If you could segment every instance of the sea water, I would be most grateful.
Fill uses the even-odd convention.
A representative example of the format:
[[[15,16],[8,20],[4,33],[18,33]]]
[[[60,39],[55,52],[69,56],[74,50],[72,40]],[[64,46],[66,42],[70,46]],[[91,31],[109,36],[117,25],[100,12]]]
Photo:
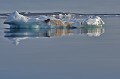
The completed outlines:
[[[4,19],[0,19],[0,79],[118,79],[120,76],[119,77],[120,71],[120,22],[120,17],[118,16],[101,16],[101,17],[105,23],[106,24],[101,27],[103,28],[95,28],[65,29],[5,29],[10,27],[9,26],[2,23],[6,20]],[[88,34],[88,31],[92,32],[100,32],[100,35],[97,36]]]

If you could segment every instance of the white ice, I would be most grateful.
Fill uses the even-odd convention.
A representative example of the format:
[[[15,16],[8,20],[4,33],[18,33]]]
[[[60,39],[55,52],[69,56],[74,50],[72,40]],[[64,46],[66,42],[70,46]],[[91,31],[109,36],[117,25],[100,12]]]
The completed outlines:
[[[12,13],[11,13],[5,21],[4,23],[6,24],[10,24],[13,25],[13,29],[15,24],[16,26],[17,24],[16,28],[54,28],[59,26],[68,27],[80,27],[82,25],[100,25],[104,24],[103,20],[98,16],[92,17],[87,18],[86,20],[82,21],[81,18],[73,18],[71,14],[65,15],[59,14],[58,17],[59,15],[59,19],[54,16],[56,15],[52,16],[49,16],[41,15],[37,18],[24,16],[20,14],[16,11]],[[49,19],[49,21],[47,22],[44,21],[47,20]]]
[[[105,24],[103,20],[98,16],[93,17],[91,16],[85,20],[80,24],[85,25],[96,25],[96,26]]]

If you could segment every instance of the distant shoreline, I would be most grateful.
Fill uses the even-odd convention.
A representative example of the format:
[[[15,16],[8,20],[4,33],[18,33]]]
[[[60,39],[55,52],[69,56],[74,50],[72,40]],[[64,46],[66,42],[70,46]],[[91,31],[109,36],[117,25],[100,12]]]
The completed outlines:
[[[108,16],[107,15],[109,16],[110,15],[112,16],[113,15],[118,15],[119,17],[120,14],[111,14],[104,13],[106,14],[102,13],[104,14],[100,13],[101,14],[98,13],[94,14],[96,13],[91,14],[93,13],[83,13],[85,14],[81,13],[69,13],[65,12],[67,13],[61,12],[57,12],[45,13],[36,13],[26,12],[28,13],[24,12],[20,12],[20,14],[27,16],[31,16],[44,15],[57,15],[61,14],[66,15],[64,14],[69,14],[82,15],[96,15],[94,16],[102,15],[100,16],[104,15]],[[0,16],[7,16],[11,13],[0,13]]]

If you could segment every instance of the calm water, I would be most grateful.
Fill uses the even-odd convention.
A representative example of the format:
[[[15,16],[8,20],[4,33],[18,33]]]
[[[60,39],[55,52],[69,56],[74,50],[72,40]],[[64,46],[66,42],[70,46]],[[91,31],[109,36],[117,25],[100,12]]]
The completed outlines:
[[[9,27],[9,25],[3,25],[4,19],[0,19],[0,79],[116,79],[120,78],[120,25],[120,17],[118,16],[103,16],[102,19],[104,20],[105,24],[102,28],[92,28],[70,29],[29,29],[31,30],[25,29],[4,29]],[[94,33],[99,33],[100,35],[101,36],[96,36]],[[90,36],[92,35],[87,32],[93,33],[93,36]]]

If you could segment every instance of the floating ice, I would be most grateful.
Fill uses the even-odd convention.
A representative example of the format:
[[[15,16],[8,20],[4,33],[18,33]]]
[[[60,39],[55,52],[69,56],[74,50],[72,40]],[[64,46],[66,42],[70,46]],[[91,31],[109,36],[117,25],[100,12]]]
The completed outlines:
[[[93,17],[91,16],[85,20],[82,22],[81,21],[81,25],[96,25],[96,26],[105,24],[102,19],[98,16]]]
[[[12,13],[8,16],[7,20],[5,20],[4,24],[8,24],[13,25],[12,28],[14,28],[14,24],[15,25],[19,25],[16,27],[15,28],[54,28],[58,26],[69,27],[71,26],[72,22],[69,22],[63,21],[60,19],[58,19],[54,17],[50,17],[43,15],[41,15],[37,18],[32,18],[25,16],[24,16],[20,14],[16,11]]]
[[[7,17],[7,20],[3,23],[8,24],[20,24],[23,23],[21,24],[28,22],[28,20],[29,18],[24,16],[20,14],[16,11],[12,13]]]
[[[92,17],[90,17],[86,19],[84,19],[84,22],[82,18],[77,18],[72,16],[74,15],[70,14],[65,15],[67,14],[64,15],[62,14],[57,15],[60,17],[56,18],[56,15],[50,16],[41,15],[38,17],[37,18],[24,16],[20,14],[16,11],[15,12],[11,13],[5,21],[4,23],[7,24],[13,25],[9,28],[59,28],[57,27],[67,28],[72,28],[70,27],[74,28],[73,27],[77,28],[82,26],[91,25],[96,25],[96,26],[104,24],[103,20],[98,16]],[[18,25],[15,27],[14,26],[14,25]]]

